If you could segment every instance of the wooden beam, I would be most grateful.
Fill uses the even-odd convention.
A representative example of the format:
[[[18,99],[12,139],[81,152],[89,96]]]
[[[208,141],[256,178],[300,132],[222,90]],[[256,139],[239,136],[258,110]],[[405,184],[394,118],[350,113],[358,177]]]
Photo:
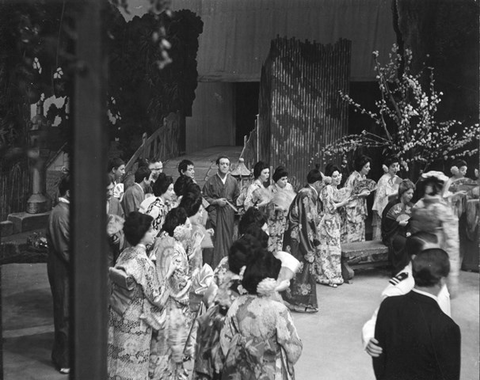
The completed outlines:
[[[107,144],[106,131],[101,122],[104,116],[106,69],[106,61],[102,51],[101,11],[103,1],[93,0],[81,0],[81,8],[76,25],[78,37],[76,48],[78,60],[74,94],[74,106],[73,179],[74,183],[72,204],[74,273],[73,292],[73,377],[78,380],[105,379],[107,375],[106,359],[107,355],[107,265],[106,254],[107,250],[106,225],[106,176]]]

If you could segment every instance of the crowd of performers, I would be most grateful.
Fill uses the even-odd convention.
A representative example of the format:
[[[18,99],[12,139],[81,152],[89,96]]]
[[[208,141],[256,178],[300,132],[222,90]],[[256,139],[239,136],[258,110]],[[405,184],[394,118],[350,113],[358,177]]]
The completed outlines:
[[[478,233],[478,201],[471,211],[467,200],[478,199],[478,181],[465,178],[467,164],[461,160],[452,167],[452,178],[434,171],[421,174],[418,188],[411,180],[398,178],[399,162],[394,158],[386,158],[384,165],[385,174],[376,182],[367,178],[372,162],[368,156],[359,156],[354,163],[354,170],[344,183],[341,168],[329,163],[323,173],[317,167],[308,173],[305,186],[296,192],[288,181],[289,173],[285,167],[278,166],[270,177],[270,166],[260,161],[253,169],[254,181],[242,191],[238,181],[230,173],[230,159],[221,155],[216,162],[218,170],[201,189],[194,179],[194,163],[185,159],[179,164],[177,181],[164,173],[162,163],[157,159],[141,161],[132,179],[125,178],[125,163],[119,159],[112,160],[108,169],[107,203],[109,248],[109,284],[110,294],[108,342],[108,379],[294,379],[293,367],[301,355],[302,345],[290,312],[318,312],[316,283],[336,288],[343,283],[341,264],[341,243],[365,241],[365,224],[368,214],[366,198],[373,193],[373,239],[382,240],[388,247],[394,276],[401,282],[412,273],[411,254],[420,250],[407,247],[411,238],[425,233],[447,254],[450,268],[447,286],[443,286],[439,299],[444,300],[442,308],[449,316],[449,300],[458,290],[458,276],[461,264],[459,244],[459,217],[471,212],[475,213],[474,225],[464,224],[469,234]],[[48,235],[50,251],[67,247],[68,230],[64,235],[58,231],[68,229],[68,215],[54,208],[49,224]],[[68,321],[67,328],[57,331],[53,359],[59,369],[68,371]],[[382,348],[374,337],[377,312],[364,327],[363,339],[367,352],[375,358],[381,356]],[[49,257],[49,275],[53,294],[65,294],[66,281],[54,268],[63,257],[54,254]],[[66,177],[60,182],[59,208],[69,204],[69,183]],[[55,311],[55,320],[63,321],[60,305]],[[419,201],[412,205],[414,192],[421,190]]]

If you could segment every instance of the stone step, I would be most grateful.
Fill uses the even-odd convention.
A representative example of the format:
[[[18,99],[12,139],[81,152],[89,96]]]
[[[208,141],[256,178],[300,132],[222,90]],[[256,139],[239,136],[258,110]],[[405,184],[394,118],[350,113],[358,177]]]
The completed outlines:
[[[12,221],[7,220],[5,221],[0,222],[0,236],[2,237],[9,236],[13,234],[14,234],[14,225]]]
[[[31,214],[24,212],[19,213],[15,213],[9,214],[7,220],[13,223],[13,233],[16,234],[39,229],[46,228],[50,212],[47,212],[35,214]]]

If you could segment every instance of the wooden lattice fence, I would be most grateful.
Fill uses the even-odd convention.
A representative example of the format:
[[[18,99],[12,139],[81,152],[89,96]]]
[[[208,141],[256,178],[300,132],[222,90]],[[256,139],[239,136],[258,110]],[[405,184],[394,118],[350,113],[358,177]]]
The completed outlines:
[[[26,210],[26,203],[28,199],[30,191],[30,176],[27,159],[17,162],[4,171],[0,172],[0,221],[4,221],[10,213],[22,212]]]
[[[325,164],[322,160],[322,148],[348,132],[348,107],[338,94],[340,90],[345,93],[349,92],[351,41],[343,39],[334,44],[323,45],[315,42],[301,42],[295,39],[277,38],[272,41],[269,55],[262,68],[259,99],[259,116],[255,133],[249,139],[255,138],[257,145],[249,140],[246,145],[248,149],[245,154],[250,159],[256,155],[274,167],[282,164],[289,170],[291,183],[298,187],[305,183],[306,175],[316,162],[323,168]],[[257,155],[251,152],[252,147],[258,148]]]

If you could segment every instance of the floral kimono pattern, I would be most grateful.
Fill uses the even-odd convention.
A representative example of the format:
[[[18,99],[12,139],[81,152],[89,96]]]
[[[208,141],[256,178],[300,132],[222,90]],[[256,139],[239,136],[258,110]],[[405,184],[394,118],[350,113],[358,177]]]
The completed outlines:
[[[167,283],[167,289],[171,292],[165,307],[165,325],[152,340],[152,344],[149,377],[155,379],[186,379],[190,377],[186,368],[184,359],[193,356],[194,336],[191,332],[194,317],[189,306],[189,291],[192,283],[187,254],[181,242],[166,234],[157,239],[154,248],[157,258],[156,265],[159,278],[165,278],[172,261],[176,262],[177,267]]]
[[[261,297],[253,295],[245,295],[239,297],[232,305],[227,314],[225,325],[220,334],[220,344],[225,357],[225,364],[222,379],[229,380],[280,380],[294,379],[294,370],[293,366],[298,360],[302,351],[302,344],[295,327],[290,313],[285,305],[268,297]]]
[[[268,247],[269,251],[274,252],[279,251],[283,249],[283,239],[286,226],[286,222],[288,213],[288,208],[284,209],[276,204],[268,215],[268,226],[269,236]],[[296,196],[291,185],[287,183],[286,187],[283,189],[279,188],[276,184],[269,186],[269,190],[272,194],[274,198],[282,193],[288,194],[288,196]]]
[[[317,248],[320,243],[318,236],[317,227],[319,221],[318,206],[318,195],[316,190],[309,186],[301,189],[291,204],[287,218],[286,230],[284,236],[284,250],[293,255],[296,259],[300,261],[300,268],[291,282],[290,287],[281,295],[289,308],[296,311],[317,311],[318,305],[316,291],[316,275],[315,260]]]
[[[341,241],[347,243],[365,241],[365,220],[368,215],[366,197],[352,199],[345,207],[343,214],[344,214],[344,222],[342,226]],[[366,177],[355,170],[348,178],[345,184],[345,187],[353,190],[359,182],[365,181]]]
[[[340,237],[341,227],[341,219],[339,210],[335,208],[334,203],[340,201],[338,191],[335,187],[329,185],[321,190],[320,198],[323,204],[323,216],[318,227],[319,233],[320,245],[317,256],[318,266],[319,270],[317,280],[320,284],[335,285],[344,284],[341,269],[341,241]]]
[[[152,216],[154,220],[153,219],[152,225],[155,230],[159,232],[163,225],[166,216],[173,206],[168,202],[164,202],[161,197],[157,197],[146,209],[145,214]]]
[[[152,337],[152,320],[146,317],[155,314],[158,321],[163,315],[159,307],[163,306],[165,288],[160,285],[154,265],[147,256],[144,248],[129,247],[120,254],[116,266],[134,279],[135,287],[130,295],[129,305],[121,315],[109,307],[108,347],[107,359],[108,371],[108,379],[121,380],[144,380],[148,377],[151,341]],[[112,283],[112,293],[117,292],[117,285]]]
[[[419,231],[429,232],[437,235],[438,241],[441,248],[446,251],[449,256],[450,266],[450,273],[448,277],[448,281],[449,291],[454,294],[458,289],[458,279],[460,267],[459,235],[458,224],[458,219],[453,213],[452,209],[439,197],[433,197],[431,198],[423,198],[416,203],[412,210],[412,217],[410,222],[412,233]]]
[[[241,278],[229,270],[228,261],[228,257],[224,257],[220,262],[214,272],[214,281],[218,288],[215,297],[212,301],[212,305],[203,315],[198,318],[197,342],[193,380],[205,380],[220,379],[223,368],[224,358],[223,352],[220,348],[220,332],[224,325],[226,313],[233,302],[242,294],[247,293],[241,284]]]

